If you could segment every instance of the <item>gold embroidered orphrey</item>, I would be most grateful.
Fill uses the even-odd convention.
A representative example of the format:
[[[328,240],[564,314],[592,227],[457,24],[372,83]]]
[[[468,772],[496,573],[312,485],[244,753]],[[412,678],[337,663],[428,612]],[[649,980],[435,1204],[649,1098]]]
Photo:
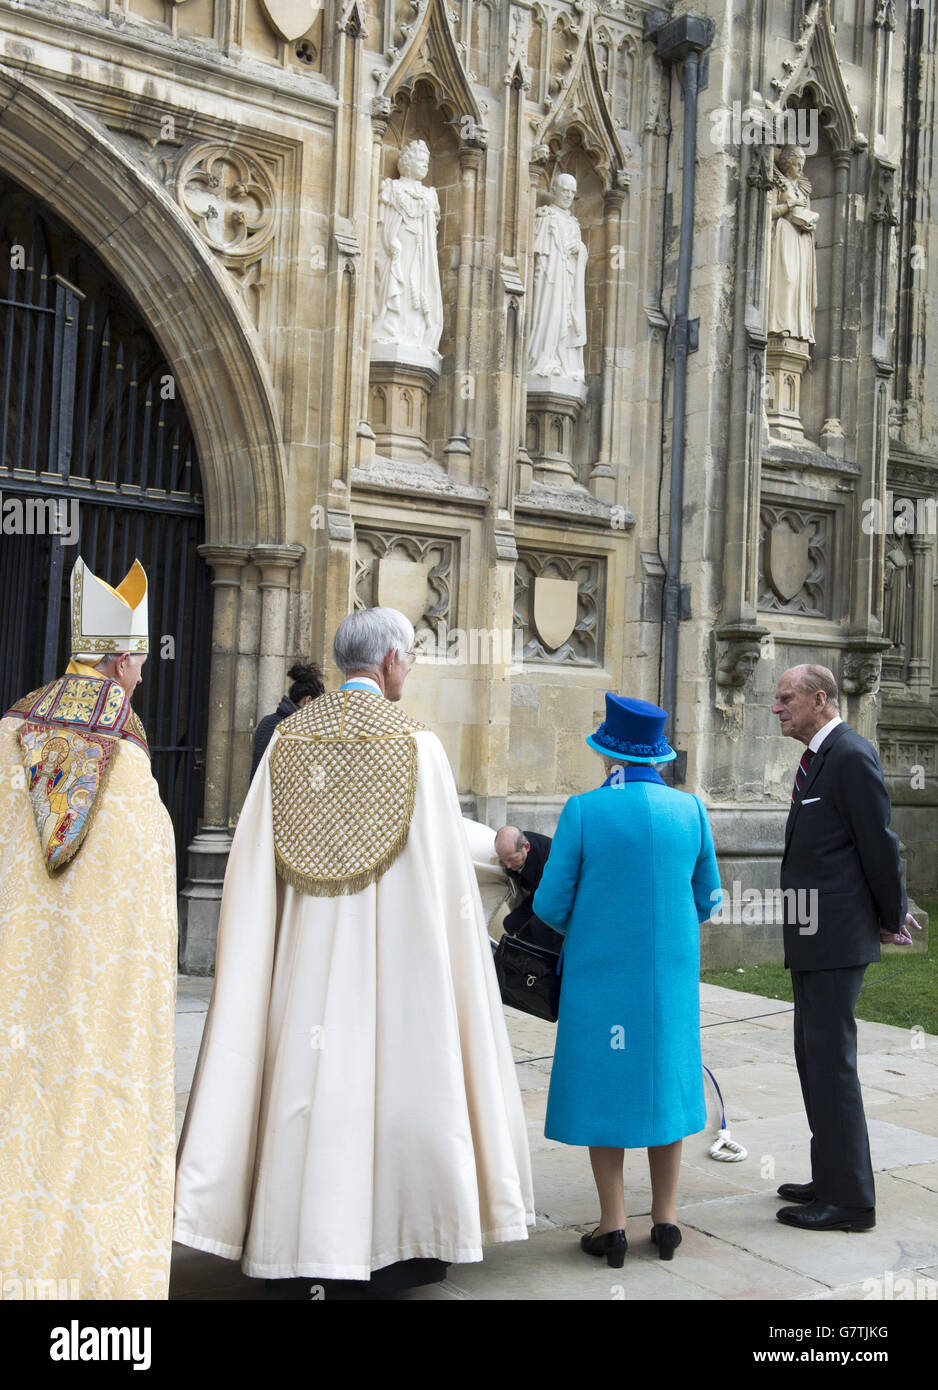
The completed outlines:
[[[23,780],[37,828],[44,865],[50,877],[68,865],[80,850],[94,821],[121,740],[136,743],[149,756],[146,734],[121,685],[109,678],[69,673],[17,701],[3,716],[22,720],[16,737],[23,764]]]
[[[351,895],[378,881],[404,848],[408,837],[416,793],[417,749],[412,735],[424,728],[379,694],[350,689],[321,695],[278,726],[278,741],[270,758],[275,856],[278,875],[300,891],[315,896]]]

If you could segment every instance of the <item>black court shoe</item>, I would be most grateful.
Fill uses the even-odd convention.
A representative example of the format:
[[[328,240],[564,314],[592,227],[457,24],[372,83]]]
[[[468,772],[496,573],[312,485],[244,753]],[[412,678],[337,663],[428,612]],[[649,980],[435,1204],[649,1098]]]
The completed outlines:
[[[674,1251],[682,1242],[682,1235],[680,1229],[675,1225],[667,1223],[660,1223],[652,1227],[651,1234],[651,1240],[658,1247],[660,1260],[672,1260]]]
[[[599,1257],[605,1256],[609,1267],[619,1268],[623,1266],[627,1248],[626,1234],[624,1230],[618,1230],[602,1234],[583,1235],[580,1242],[582,1250],[591,1255]]]

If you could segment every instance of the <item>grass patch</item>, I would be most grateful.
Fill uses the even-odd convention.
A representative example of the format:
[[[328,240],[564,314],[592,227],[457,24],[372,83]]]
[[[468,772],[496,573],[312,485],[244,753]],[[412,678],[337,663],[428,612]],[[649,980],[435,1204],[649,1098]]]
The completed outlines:
[[[867,968],[856,1010],[856,1018],[905,1028],[920,1027],[929,1033],[938,1035],[938,959],[930,955],[909,955],[905,958],[898,952],[893,952]],[[726,970],[707,971],[700,976],[704,982],[789,1002],[793,1000],[789,971],[778,962]],[[938,900],[923,900],[921,905],[928,913],[932,930],[938,923]]]

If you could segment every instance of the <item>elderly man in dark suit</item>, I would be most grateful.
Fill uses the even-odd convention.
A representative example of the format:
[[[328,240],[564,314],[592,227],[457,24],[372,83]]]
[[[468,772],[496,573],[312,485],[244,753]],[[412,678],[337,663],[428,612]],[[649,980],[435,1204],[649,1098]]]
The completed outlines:
[[[875,748],[840,718],[836,680],[826,667],[800,664],[781,675],[773,706],[782,734],[806,745],[794,782],[780,876],[786,904],[785,964],[791,971],[794,1000],[794,1050],[811,1134],[811,1183],[781,1185],[779,1195],[798,1204],[780,1209],[778,1220],[801,1229],[863,1231],[875,1226],[875,1194],[866,1123],[857,1071],[855,1007],[867,964],[880,959],[880,941],[911,944],[906,925],[919,925],[909,916],[897,835],[889,829],[890,802]],[[811,912],[800,919],[795,907],[807,894],[816,895]]]
[[[504,920],[504,930],[509,934],[559,953],[564,939],[534,913],[532,903],[550,853],[551,837],[508,825],[501,828],[496,834],[495,851],[515,891],[516,904]]]

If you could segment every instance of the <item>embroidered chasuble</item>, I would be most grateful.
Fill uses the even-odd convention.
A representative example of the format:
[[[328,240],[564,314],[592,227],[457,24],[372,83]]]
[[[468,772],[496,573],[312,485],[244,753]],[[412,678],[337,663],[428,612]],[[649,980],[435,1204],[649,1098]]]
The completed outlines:
[[[374,1270],[411,1258],[478,1262],[484,1243],[524,1239],[534,1216],[525,1122],[479,894],[452,773],[440,740],[375,691],[355,687],[320,696],[280,724],[251,783],[232,844],[221,905],[215,986],[179,1149],[174,1239],[240,1262],[249,1276],[368,1279]]]
[[[73,660],[64,677],[18,701],[0,722],[0,1018],[0,1269],[7,1298],[154,1299],[167,1298],[170,1260],[175,1108],[174,1055],[176,951],[175,847],[172,826],[151,772],[145,733],[120,685]]]

